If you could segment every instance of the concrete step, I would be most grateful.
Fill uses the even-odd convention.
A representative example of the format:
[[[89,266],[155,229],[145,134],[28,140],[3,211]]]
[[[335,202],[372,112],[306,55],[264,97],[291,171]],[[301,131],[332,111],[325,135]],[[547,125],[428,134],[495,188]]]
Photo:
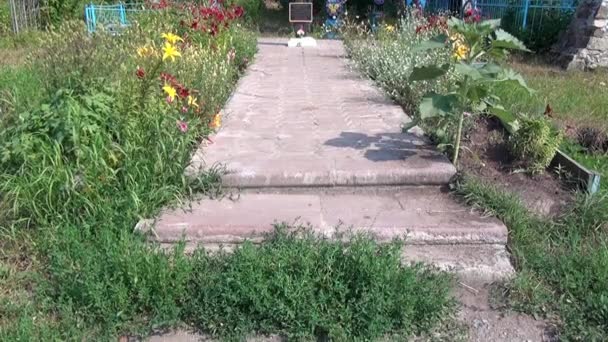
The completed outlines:
[[[213,138],[214,143],[209,146],[206,140],[192,158],[192,162],[185,172],[187,176],[193,178],[215,165],[221,165],[227,172],[222,178],[223,185],[228,187],[251,188],[278,187],[376,186],[397,185],[426,186],[433,185],[438,186],[447,184],[456,173],[456,169],[445,156],[440,153],[421,136],[409,133],[390,133],[382,132],[366,134],[347,132],[342,132],[336,137],[332,131],[323,133],[312,142],[302,143],[301,135],[306,133],[276,134],[271,131],[264,136],[229,126]]]
[[[139,222],[137,230],[148,232],[151,239],[166,246],[184,240],[190,247],[202,245],[209,249],[215,249],[221,246],[232,248],[247,240],[259,243],[274,229],[273,224],[284,223],[294,226],[307,225],[316,233],[330,238],[338,236],[337,233],[348,231],[370,233],[378,242],[387,242],[397,238],[404,238],[409,248],[405,248],[404,259],[430,262],[445,269],[452,268],[460,274],[478,274],[486,279],[503,278],[512,272],[505,248],[507,241],[507,228],[495,218],[484,217],[457,203],[449,195],[434,187],[402,187],[398,188],[355,188],[294,190],[278,193],[269,188],[262,191],[248,191],[219,199],[204,199],[191,203],[187,209],[166,209],[156,219]]]

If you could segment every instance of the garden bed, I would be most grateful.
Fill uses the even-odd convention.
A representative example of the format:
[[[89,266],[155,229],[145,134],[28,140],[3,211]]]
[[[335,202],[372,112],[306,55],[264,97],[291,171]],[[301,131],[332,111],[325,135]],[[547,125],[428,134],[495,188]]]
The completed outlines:
[[[527,206],[539,214],[549,216],[556,216],[572,203],[573,197],[573,190],[556,171],[549,169],[542,173],[532,176],[521,170],[511,156],[506,145],[507,133],[498,120],[490,118],[480,117],[465,137],[464,145],[468,148],[463,151],[459,166],[461,170],[474,175],[485,181],[488,181],[518,196]]]

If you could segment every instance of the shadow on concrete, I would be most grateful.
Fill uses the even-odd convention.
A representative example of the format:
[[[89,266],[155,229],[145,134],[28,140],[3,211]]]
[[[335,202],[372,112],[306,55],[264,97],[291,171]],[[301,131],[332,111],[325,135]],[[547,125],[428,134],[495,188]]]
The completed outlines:
[[[339,137],[328,140],[323,145],[341,148],[349,148],[359,150],[365,150],[364,157],[369,160],[376,162],[404,160],[417,154],[420,158],[441,161],[445,161],[445,157],[435,151],[434,147],[426,144],[421,145],[413,143],[413,141],[420,142],[419,138],[413,135],[406,133],[379,133],[372,135],[368,135],[364,133],[350,132],[341,132]]]

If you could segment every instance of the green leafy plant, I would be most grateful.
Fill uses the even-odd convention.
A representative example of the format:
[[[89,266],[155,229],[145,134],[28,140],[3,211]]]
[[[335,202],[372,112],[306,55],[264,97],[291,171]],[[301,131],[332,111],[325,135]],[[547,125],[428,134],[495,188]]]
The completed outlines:
[[[210,255],[201,249],[195,254],[185,313],[186,320],[203,330],[225,339],[241,340],[250,333],[279,334],[291,340],[311,340],[327,338],[334,340],[373,340],[391,334],[401,334],[405,339],[412,334],[425,332],[443,318],[450,315],[454,304],[449,294],[451,281],[449,276],[420,265],[404,266],[401,262],[402,243],[398,241],[380,246],[370,236],[344,234],[344,241],[332,240],[316,236],[307,228],[292,229],[280,225],[267,241],[258,246],[248,243],[231,254]]]
[[[508,143],[509,151],[526,169],[533,174],[540,173],[549,165],[562,142],[563,138],[563,134],[558,130],[547,120],[534,118],[535,119],[526,119],[520,120],[520,127],[509,138]]]
[[[523,9],[519,7],[508,8],[502,19],[502,27],[508,32],[519,38],[527,47],[536,52],[548,52],[554,44],[558,41],[560,33],[567,28],[571,21],[573,16],[573,10],[567,10],[559,8],[529,8],[527,13],[528,25],[526,28],[522,28]]]
[[[10,12],[9,5],[9,1],[7,0],[0,0],[0,36],[6,36],[10,34],[12,29],[11,26]]]
[[[503,108],[500,104],[500,99],[493,90],[494,84],[508,82],[530,91],[521,75],[509,69],[505,69],[497,63],[507,57],[510,50],[519,50],[526,51],[525,46],[517,39],[503,30],[499,29],[500,21],[496,20],[468,23],[455,18],[448,19],[449,35],[441,34],[418,45],[416,49],[423,51],[450,48],[453,52],[453,58],[448,63],[419,66],[414,69],[409,78],[410,81],[426,81],[436,79],[452,72],[457,75],[455,82],[446,93],[431,92],[426,94],[419,105],[420,119],[449,118],[444,122],[457,121],[456,130],[453,142],[454,147],[452,161],[457,165],[464,120],[468,113],[488,112],[499,118],[510,132],[514,132],[518,125],[517,118]]]
[[[390,32],[385,27],[376,34],[371,33],[365,23],[359,23],[348,20],[342,28],[342,33],[347,50],[359,70],[372,79],[380,86],[404,108],[405,112],[414,117],[418,116],[418,105],[423,95],[428,92],[442,92],[447,91],[447,85],[452,84],[454,81],[452,73],[436,79],[413,83],[409,81],[409,77],[416,65],[430,65],[435,64],[442,65],[449,62],[451,53],[446,49],[438,49],[422,50],[416,48],[420,43],[441,33],[439,24],[432,25],[428,19],[410,11],[406,11]]]

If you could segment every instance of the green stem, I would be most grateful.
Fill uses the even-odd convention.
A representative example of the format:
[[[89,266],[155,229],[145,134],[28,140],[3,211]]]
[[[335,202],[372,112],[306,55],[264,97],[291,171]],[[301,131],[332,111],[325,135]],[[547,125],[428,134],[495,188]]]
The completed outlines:
[[[143,110],[146,95],[149,88],[151,84],[151,78],[148,76],[156,77],[156,75],[160,69],[160,68],[162,64],[162,59],[159,59],[159,60],[154,66],[150,72],[150,74],[146,73],[146,75],[142,81],[142,84],[140,90],[139,108]]]
[[[455,143],[455,147],[453,157],[453,162],[456,167],[458,164],[458,159],[460,147],[461,138],[463,125],[464,117],[464,111],[461,111],[459,118],[458,126],[457,130],[457,134]]]
[[[456,135],[455,143],[455,147],[452,160],[455,166],[459,165],[458,164],[458,159],[461,142],[463,125],[464,119],[464,112],[467,108],[466,103],[467,103],[467,99],[469,83],[469,77],[465,76],[462,84],[461,91],[461,99],[465,102],[461,104],[461,108],[459,112],[459,118]]]

